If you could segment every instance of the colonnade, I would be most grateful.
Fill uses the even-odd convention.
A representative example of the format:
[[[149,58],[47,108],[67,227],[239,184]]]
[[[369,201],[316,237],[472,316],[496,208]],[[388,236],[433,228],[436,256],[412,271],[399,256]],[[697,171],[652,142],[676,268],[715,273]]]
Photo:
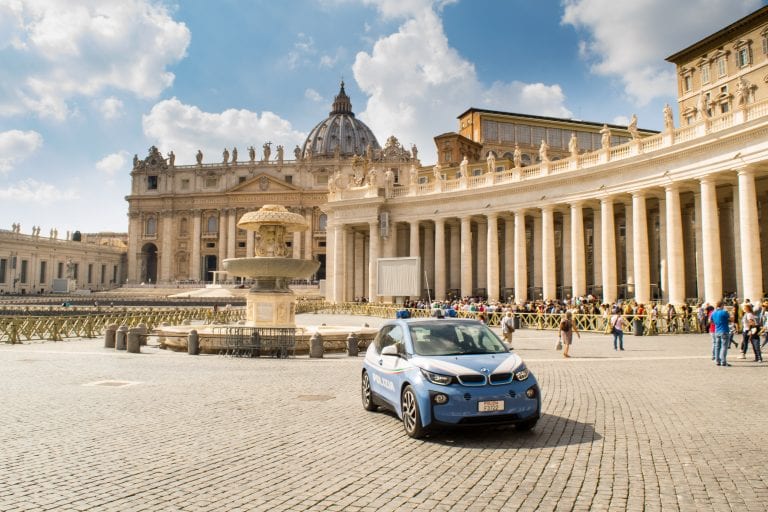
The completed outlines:
[[[646,304],[652,301],[679,304],[697,298],[714,304],[729,292],[756,301],[761,300],[765,287],[759,211],[768,206],[768,197],[758,196],[754,169],[746,167],[739,170],[657,187],[540,205],[511,205],[509,209],[487,211],[467,209],[461,213],[426,219],[414,219],[413,205],[388,204],[381,207],[389,213],[390,232],[381,237],[379,222],[345,222],[332,218],[333,272],[329,297],[338,302],[365,297],[372,301],[388,301],[394,298],[377,296],[377,259],[384,257],[421,257],[422,266],[422,297],[442,299],[454,296],[484,296],[491,300],[522,302],[594,295],[609,304],[625,298]]]

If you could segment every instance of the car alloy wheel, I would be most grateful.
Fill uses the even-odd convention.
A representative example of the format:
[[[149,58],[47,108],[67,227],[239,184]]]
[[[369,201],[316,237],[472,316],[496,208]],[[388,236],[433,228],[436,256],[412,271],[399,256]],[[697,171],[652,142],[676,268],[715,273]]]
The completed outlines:
[[[404,390],[401,397],[402,417],[404,427],[407,434],[413,438],[420,438],[426,433],[426,429],[422,425],[417,399],[414,390],[409,384]]]
[[[365,410],[370,411],[376,411],[378,407],[374,404],[370,384],[369,374],[365,371],[363,371],[362,376],[361,391],[362,399],[362,403]]]

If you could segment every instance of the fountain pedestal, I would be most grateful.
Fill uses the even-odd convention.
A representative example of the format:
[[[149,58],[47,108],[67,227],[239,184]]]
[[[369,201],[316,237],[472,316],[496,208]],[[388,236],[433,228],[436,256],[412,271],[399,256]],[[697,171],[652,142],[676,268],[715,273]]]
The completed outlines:
[[[287,257],[288,252],[285,242],[285,234],[307,229],[307,224],[302,216],[287,211],[284,207],[276,205],[266,205],[258,211],[246,213],[238,223],[238,227],[250,231],[256,231],[259,235],[255,257],[224,259],[223,264],[229,275],[233,276],[253,278],[255,282],[246,299],[246,318],[248,325],[259,327],[295,327],[295,317],[296,297],[288,286],[291,279],[308,279],[320,266],[319,261],[294,259]]]

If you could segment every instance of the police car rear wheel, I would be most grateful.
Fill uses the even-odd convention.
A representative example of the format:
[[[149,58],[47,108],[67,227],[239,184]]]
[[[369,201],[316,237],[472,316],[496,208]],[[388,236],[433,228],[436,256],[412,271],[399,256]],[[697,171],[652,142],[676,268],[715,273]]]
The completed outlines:
[[[376,411],[378,408],[373,401],[373,398],[370,385],[370,381],[368,373],[365,371],[363,371],[362,378],[361,390],[362,398],[362,403],[365,410],[370,411]]]
[[[408,384],[402,394],[401,400],[402,416],[404,428],[407,434],[413,438],[420,438],[426,434],[426,429],[422,426],[420,414],[416,395],[412,387]]]

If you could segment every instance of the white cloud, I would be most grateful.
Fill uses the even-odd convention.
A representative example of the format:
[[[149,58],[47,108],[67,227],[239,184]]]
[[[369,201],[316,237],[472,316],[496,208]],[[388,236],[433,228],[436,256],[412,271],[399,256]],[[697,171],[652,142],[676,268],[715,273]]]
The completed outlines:
[[[570,117],[571,113],[564,105],[565,97],[559,85],[529,84],[521,82],[482,84],[472,63],[463,58],[449,43],[443,29],[442,22],[430,1],[392,0],[381,2],[365,1],[376,6],[385,18],[405,18],[398,31],[378,40],[370,53],[362,52],[357,54],[353,68],[354,76],[360,88],[369,96],[365,109],[359,116],[381,137],[395,135],[406,147],[415,142],[421,151],[422,162],[435,162],[433,136],[454,128],[457,114],[472,106],[534,114]],[[439,2],[438,8],[447,3]]]
[[[5,188],[0,188],[0,199],[11,202],[30,203],[38,203],[46,205],[55,202],[67,201],[80,198],[75,189],[70,189],[63,190],[49,183],[41,182],[30,178],[16,183]]]
[[[195,106],[183,104],[175,98],[157,103],[148,114],[143,116],[143,127],[145,135],[154,141],[162,152],[174,151],[177,164],[195,163],[195,154],[199,148],[203,151],[205,162],[220,161],[223,149],[237,147],[240,153],[239,161],[246,160],[247,146],[254,145],[260,153],[263,143],[269,141],[273,143],[273,154],[276,145],[283,145],[286,149],[285,158],[292,158],[294,145],[302,145],[306,135],[293,129],[291,123],[268,111],[260,114],[246,110],[229,109],[219,113],[204,112]]]
[[[111,177],[118,171],[122,169],[127,169],[127,161],[130,154],[125,150],[107,155],[96,163],[96,168]]]
[[[190,40],[190,32],[184,24],[173,20],[167,8],[155,0],[83,0],[77,3],[54,0],[16,0],[0,10],[0,28],[7,29],[5,37],[0,36],[0,49],[4,46],[9,65],[0,79],[0,115],[13,115],[31,112],[39,116],[62,120],[72,113],[71,101],[79,96],[96,97],[108,88],[124,91],[142,98],[154,98],[174,82],[174,75],[166,67],[183,58]]]
[[[10,131],[0,132],[0,173],[4,173],[9,171],[19,162],[25,159],[42,146],[43,142],[43,138],[37,131],[31,131],[9,130]]]
[[[305,90],[305,97],[315,102],[320,102],[324,101],[323,97],[315,89],[309,88]]]
[[[625,93],[641,107],[655,98],[667,95],[676,88],[675,68],[663,59],[723,27],[726,22],[734,21],[761,6],[760,0],[691,0],[684,2],[672,2],[665,0],[652,0],[625,2],[617,2],[613,0],[565,0],[562,22],[583,30],[584,39],[579,43],[580,54],[592,62],[592,71],[600,75],[617,77],[624,85]]]
[[[116,119],[123,116],[124,112],[124,105],[122,101],[114,97],[109,97],[99,102],[99,109],[105,119],[110,120]]]

